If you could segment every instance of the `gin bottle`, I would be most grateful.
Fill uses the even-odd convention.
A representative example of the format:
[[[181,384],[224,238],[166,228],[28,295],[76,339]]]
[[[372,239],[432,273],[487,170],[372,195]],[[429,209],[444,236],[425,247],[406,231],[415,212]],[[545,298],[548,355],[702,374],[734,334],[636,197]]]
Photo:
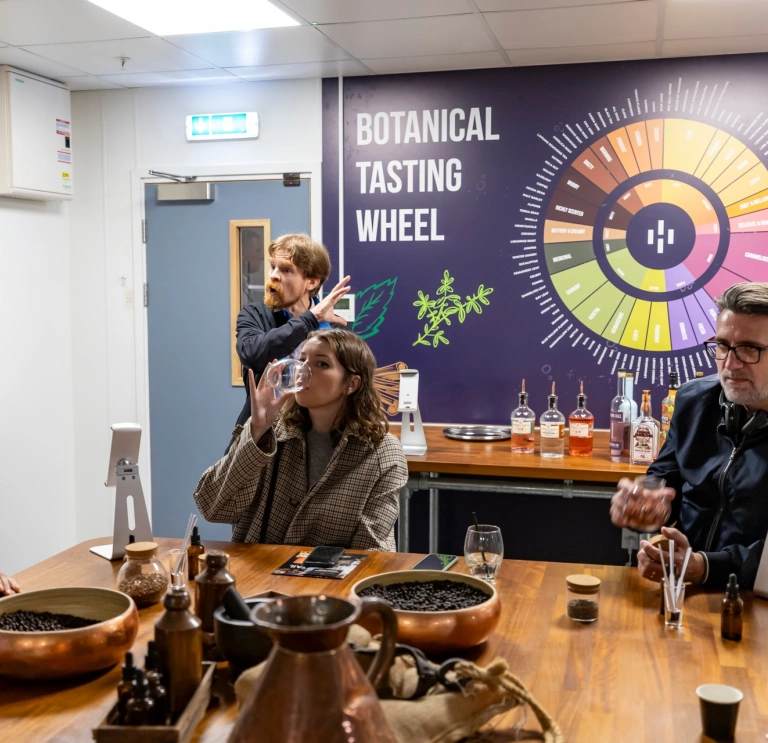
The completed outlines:
[[[592,456],[593,450],[593,437],[594,417],[592,413],[585,408],[586,398],[582,381],[580,385],[580,392],[577,398],[577,409],[572,412],[569,417],[569,452],[570,456],[587,457]]]
[[[651,395],[650,390],[643,390],[641,413],[632,426],[631,449],[631,460],[633,464],[649,465],[657,458],[659,446],[660,423],[651,416]]]
[[[630,459],[630,448],[631,428],[633,419],[632,414],[631,400],[627,393],[627,372],[623,369],[618,371],[617,394],[610,403],[610,452],[612,461],[629,463]]]
[[[542,457],[553,458],[562,458],[564,454],[564,439],[565,417],[557,408],[558,397],[555,393],[555,384],[553,381],[551,394],[548,398],[548,408],[540,417],[540,452]]]
[[[528,407],[528,394],[525,390],[525,381],[523,378],[521,391],[519,394],[519,405],[511,414],[511,451],[515,453],[534,453],[534,432],[536,417],[534,411]]]

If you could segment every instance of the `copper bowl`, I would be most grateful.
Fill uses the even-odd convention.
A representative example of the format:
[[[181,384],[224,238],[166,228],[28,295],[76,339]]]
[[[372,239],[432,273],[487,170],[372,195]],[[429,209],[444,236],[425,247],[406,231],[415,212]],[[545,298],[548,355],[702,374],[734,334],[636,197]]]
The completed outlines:
[[[423,582],[446,580],[469,584],[487,594],[489,598],[482,603],[465,609],[441,611],[412,611],[394,610],[398,621],[398,642],[416,647],[430,654],[444,654],[468,649],[486,641],[498,624],[501,611],[501,603],[498,593],[492,584],[475,577],[458,573],[430,570],[407,570],[376,575],[360,580],[352,586],[351,595],[359,600],[359,591],[377,584],[387,585],[392,583]],[[374,634],[382,630],[375,626],[367,619],[361,623]],[[373,621],[378,621],[376,617],[370,617]]]
[[[35,632],[21,632],[0,630],[0,675],[28,679],[50,679],[71,677],[106,668],[120,662],[131,648],[138,632],[139,620],[136,605],[130,597],[115,590],[90,587],[68,587],[25,592],[0,599],[0,614],[23,610],[69,614],[88,619],[100,620],[97,624],[77,629]]]

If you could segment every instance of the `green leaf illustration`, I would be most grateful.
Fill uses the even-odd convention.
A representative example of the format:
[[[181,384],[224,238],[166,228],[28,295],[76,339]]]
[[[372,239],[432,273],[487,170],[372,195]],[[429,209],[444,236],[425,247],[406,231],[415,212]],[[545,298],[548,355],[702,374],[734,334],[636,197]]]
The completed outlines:
[[[416,340],[412,345],[424,345],[436,348],[441,344],[449,345],[450,341],[446,338],[444,329],[439,329],[441,325],[452,326],[450,315],[458,315],[459,324],[463,324],[467,316],[471,313],[482,314],[483,309],[482,305],[489,305],[491,301],[487,298],[495,289],[480,284],[475,294],[465,296],[465,303],[459,294],[455,293],[453,286],[455,279],[445,270],[439,287],[436,292],[437,298],[432,300],[419,289],[417,300],[413,302],[413,306],[418,308],[418,320],[426,318],[428,322],[424,324],[423,333],[419,333]]]
[[[388,306],[393,297],[398,277],[394,277],[368,287],[364,290],[356,294],[357,304],[356,318],[352,326],[352,330],[365,340],[377,334],[384,320]],[[426,306],[420,316],[426,311]]]

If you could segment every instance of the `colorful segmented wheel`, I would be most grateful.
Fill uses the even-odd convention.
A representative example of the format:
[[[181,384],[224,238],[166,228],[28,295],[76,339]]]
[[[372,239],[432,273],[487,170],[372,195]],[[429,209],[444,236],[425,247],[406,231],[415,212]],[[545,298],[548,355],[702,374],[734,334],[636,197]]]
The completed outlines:
[[[650,351],[677,351],[692,348],[714,334],[715,298],[735,282],[768,280],[768,171],[757,155],[736,137],[702,122],[671,118],[637,122],[615,129],[577,155],[558,183],[547,210],[543,239],[547,267],[555,290],[576,319],[606,340],[628,348]]]

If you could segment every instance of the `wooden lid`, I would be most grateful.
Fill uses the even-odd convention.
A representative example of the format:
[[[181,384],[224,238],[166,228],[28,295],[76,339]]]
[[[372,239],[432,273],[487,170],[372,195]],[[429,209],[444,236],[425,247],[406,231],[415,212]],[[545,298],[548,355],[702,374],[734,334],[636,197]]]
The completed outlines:
[[[566,582],[569,589],[574,593],[593,594],[598,592],[601,584],[601,580],[595,576],[584,574],[574,574],[566,577]]]
[[[158,547],[157,543],[153,542],[136,542],[125,547],[125,550],[129,557],[136,559],[148,558],[156,554]]]
[[[661,534],[657,534],[648,540],[651,545],[661,550],[662,552],[667,553],[669,549],[669,544],[670,540],[666,537]]]

